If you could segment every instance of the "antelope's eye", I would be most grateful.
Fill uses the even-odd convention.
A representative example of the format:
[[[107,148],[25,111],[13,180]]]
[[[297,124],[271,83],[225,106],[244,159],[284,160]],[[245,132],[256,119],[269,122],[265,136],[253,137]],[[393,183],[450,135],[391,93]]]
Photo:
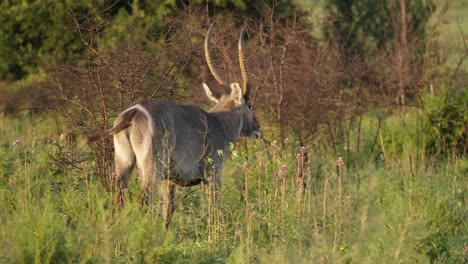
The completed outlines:
[[[253,109],[253,107],[250,103],[247,105],[249,110],[252,111]]]

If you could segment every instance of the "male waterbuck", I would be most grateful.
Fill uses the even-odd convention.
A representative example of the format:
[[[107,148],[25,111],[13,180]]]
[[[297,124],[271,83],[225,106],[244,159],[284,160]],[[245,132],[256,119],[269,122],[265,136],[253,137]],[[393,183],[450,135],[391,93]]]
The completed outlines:
[[[144,201],[150,202],[155,191],[160,187],[163,200],[163,218],[167,227],[174,210],[174,200],[175,186],[192,186],[207,182],[207,174],[213,177],[216,185],[220,186],[220,175],[225,156],[231,142],[235,142],[241,137],[257,138],[262,136],[260,128],[253,112],[250,100],[251,86],[244,56],[244,39],[245,27],[241,31],[238,45],[240,66],[243,82],[242,90],[238,83],[232,83],[228,86],[227,82],[222,78],[213,64],[210,52],[210,39],[212,28],[211,24],[205,38],[205,57],[210,70],[224,92],[218,99],[213,95],[210,88],[203,82],[203,87],[207,96],[216,105],[207,112],[199,107],[192,105],[181,105],[159,100],[146,100],[135,103],[118,116],[112,129],[104,133],[90,138],[90,142],[104,136],[114,135],[116,179],[120,186],[118,201],[122,203],[128,184],[130,175],[135,165],[138,169],[141,183],[141,194]]]

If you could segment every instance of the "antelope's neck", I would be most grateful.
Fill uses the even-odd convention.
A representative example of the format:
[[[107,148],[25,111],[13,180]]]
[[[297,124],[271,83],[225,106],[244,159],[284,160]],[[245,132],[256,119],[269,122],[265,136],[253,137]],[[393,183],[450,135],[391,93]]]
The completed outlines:
[[[240,112],[240,110],[233,110],[235,111],[223,112],[211,112],[211,114],[215,115],[220,121],[222,124],[224,131],[225,134],[229,142],[235,142],[239,139],[243,121]]]

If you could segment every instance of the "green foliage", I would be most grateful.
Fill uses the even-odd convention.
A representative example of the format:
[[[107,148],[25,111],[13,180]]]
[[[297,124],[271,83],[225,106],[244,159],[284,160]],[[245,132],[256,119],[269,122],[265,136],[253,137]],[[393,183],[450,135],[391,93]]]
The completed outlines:
[[[374,48],[381,49],[392,47],[395,45],[395,34],[398,34],[400,19],[400,3],[395,0],[378,1],[366,0],[353,1],[335,0],[328,0],[326,6],[334,20],[333,24],[326,31],[328,38],[335,41],[347,50],[354,51],[361,55],[365,55],[366,52],[372,52]],[[428,22],[432,13],[436,7],[432,1],[410,1],[406,0],[406,14],[408,22],[407,29],[413,33],[408,35],[409,39],[418,38],[425,38]]]
[[[227,162],[223,175],[223,189],[216,204],[210,204],[210,194],[200,187],[179,188],[176,198],[177,209],[169,230],[164,232],[159,201],[142,208],[138,200],[139,182],[131,180],[130,195],[124,208],[114,208],[112,202],[115,194],[106,192],[94,175],[92,163],[83,166],[84,172],[57,172],[48,157],[54,150],[42,141],[44,135],[32,133],[37,130],[54,138],[48,121],[37,126],[20,124],[29,122],[24,118],[18,122],[3,117],[0,121],[1,145],[0,151],[5,158],[0,168],[5,173],[0,184],[0,262],[103,262],[194,263],[255,262],[308,263],[311,259],[328,262],[434,262],[457,263],[463,262],[466,237],[464,219],[466,212],[466,159],[437,160],[435,166],[415,168],[394,153],[382,164],[366,164],[352,170],[336,163],[335,156],[318,147],[306,147],[309,162],[302,171],[303,152],[292,138],[284,147],[277,143],[248,142],[248,149],[238,146],[233,149],[237,154]],[[415,149],[412,144],[402,144],[402,153],[414,153]],[[384,141],[384,147],[389,150],[391,142]],[[21,145],[12,144],[17,138],[21,139]]]
[[[48,63],[61,63],[68,62],[74,59],[82,48],[80,39],[72,29],[73,25],[69,20],[67,13],[68,9],[61,1],[47,0],[43,1],[32,0],[28,1],[1,1],[0,6],[0,56],[2,60],[0,63],[0,78],[8,77],[14,79],[19,79],[38,71],[37,65],[41,61]],[[87,6],[84,2],[82,6]]]
[[[468,147],[468,104],[468,92],[463,88],[456,92],[450,90],[439,96],[426,96],[427,100],[426,126],[425,128],[428,135],[428,140],[426,146],[428,152],[432,155],[453,155],[466,156],[466,152]]]
[[[417,168],[421,166],[433,166],[434,160],[458,157],[465,158],[468,146],[467,135],[467,128],[468,120],[466,103],[468,99],[465,89],[452,90],[449,95],[447,91],[438,95],[434,94],[422,93],[421,99],[424,107],[400,108],[389,109],[375,108],[371,111],[349,120],[343,129],[348,132],[340,134],[334,142],[337,155],[343,156],[348,162],[348,168],[357,168],[365,164],[372,163],[377,166],[381,166],[391,160],[399,160]]]
[[[60,64],[73,65],[80,59],[87,58],[86,49],[83,40],[87,40],[89,32],[97,31],[101,32],[102,42],[109,46],[117,46],[127,42],[133,36],[144,34],[146,38],[156,41],[163,37],[157,34],[164,20],[173,19],[170,15],[183,11],[188,7],[183,2],[174,0],[154,1],[116,1],[112,2],[100,0],[72,1],[37,0],[15,1],[1,1],[0,6],[0,56],[2,60],[0,64],[0,79],[18,80],[42,70],[41,64],[54,65]],[[254,1],[230,0],[218,1],[208,1],[208,7],[224,10],[237,10],[249,16],[259,17],[268,11],[264,2]],[[289,7],[293,5],[291,1],[286,1],[277,6],[276,13],[288,15]],[[207,1],[192,1],[193,8],[206,6]],[[266,1],[271,5],[276,1]]]
[[[127,23],[132,19],[153,27],[166,15],[172,12],[175,8],[175,0],[157,1],[151,1],[144,7],[148,9],[141,9],[139,1],[132,1],[130,6],[127,1],[116,1],[111,4],[107,1],[60,1],[48,0],[42,1],[30,0],[28,1],[1,1],[0,7],[0,55],[3,59],[0,63],[0,78],[19,79],[41,71],[41,64],[55,65],[60,64],[74,65],[78,59],[83,59],[86,55],[83,40],[87,40],[89,31],[101,31],[105,33],[104,42],[115,45],[131,35],[129,30],[137,22]],[[114,22],[109,24],[110,18],[114,18]],[[125,24],[127,31],[121,31]],[[120,38],[115,38],[120,34]]]
[[[191,1],[192,5],[204,6],[207,4],[211,11],[215,14],[218,12],[228,11],[232,11],[244,15],[251,18],[260,19],[263,17],[268,16],[272,9],[277,14],[279,18],[285,18],[294,15],[293,11],[301,12],[302,10],[298,9],[294,10],[297,4],[293,1],[289,0],[282,1],[268,0],[263,1],[249,0],[208,0],[210,1],[202,0]],[[244,18],[239,17],[239,22],[243,22]]]

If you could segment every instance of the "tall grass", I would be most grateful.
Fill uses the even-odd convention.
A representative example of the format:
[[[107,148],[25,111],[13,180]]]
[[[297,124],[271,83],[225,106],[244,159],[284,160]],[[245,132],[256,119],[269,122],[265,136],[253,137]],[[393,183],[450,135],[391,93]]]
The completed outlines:
[[[292,139],[284,145],[277,142],[248,142],[246,149],[240,145],[234,150],[224,169],[222,193],[214,204],[208,187],[178,188],[176,199],[177,208],[168,231],[164,231],[159,202],[142,208],[138,201],[138,182],[133,178],[126,207],[119,209],[112,207],[113,195],[105,191],[93,174],[93,164],[82,164],[86,173],[62,170],[49,159],[57,149],[46,143],[46,138],[58,140],[58,129],[50,120],[36,124],[37,119],[0,117],[0,263],[55,263],[59,262],[124,263],[146,262],[153,263],[225,263],[273,262],[278,263],[373,263],[422,262],[461,263],[466,260],[468,234],[466,226],[466,193],[468,164],[467,160],[453,157],[448,160],[432,159],[424,155],[412,133],[417,130],[407,127],[418,114],[413,113],[406,116],[391,116],[383,121],[380,131],[376,132],[376,118],[369,116],[362,119],[360,130],[361,136],[349,140],[360,140],[360,150],[344,146],[357,146],[357,142],[343,143],[339,156],[329,153],[320,141],[312,142],[302,148]],[[373,146],[377,134],[377,145]]]

